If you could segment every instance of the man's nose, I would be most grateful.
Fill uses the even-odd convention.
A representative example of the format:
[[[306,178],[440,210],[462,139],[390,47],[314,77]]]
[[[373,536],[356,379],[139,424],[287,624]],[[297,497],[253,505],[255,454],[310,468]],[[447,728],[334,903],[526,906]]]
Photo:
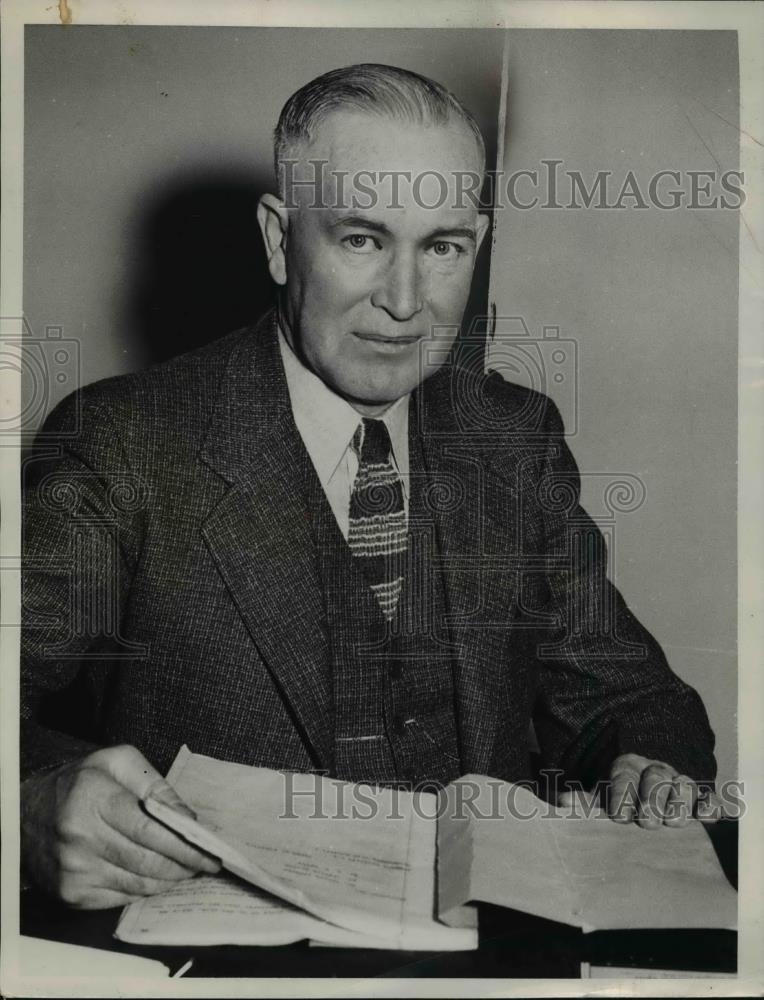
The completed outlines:
[[[416,259],[413,254],[403,253],[396,255],[390,262],[372,296],[372,304],[383,309],[394,319],[399,322],[405,322],[420,312],[423,306],[422,298],[421,277]]]

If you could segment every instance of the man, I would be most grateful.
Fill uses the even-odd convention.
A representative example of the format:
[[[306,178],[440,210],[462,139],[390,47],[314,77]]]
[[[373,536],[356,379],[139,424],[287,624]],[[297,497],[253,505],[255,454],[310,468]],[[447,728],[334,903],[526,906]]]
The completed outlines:
[[[471,115],[438,84],[394,67],[363,65],[326,73],[289,98],[275,132],[281,196],[264,195],[257,213],[280,306],[256,326],[145,372],[90,385],[56,409],[45,428],[62,446],[27,488],[23,721],[22,852],[31,877],[75,906],[100,907],[121,904],[217,864],[149,818],[139,800],[151,793],[184,808],[161,777],[184,742],[195,752],[272,768],[325,771],[342,779],[422,785],[477,772],[517,781],[535,774],[528,729],[534,724],[541,764],[587,787],[609,778],[613,818],[655,826],[693,808],[700,783],[714,779],[713,738],[699,696],[671,673],[661,651],[607,580],[603,538],[578,503],[578,476],[557,411],[548,398],[483,374],[483,351],[455,339],[488,220],[464,194],[464,178],[484,171],[483,141]],[[66,704],[86,717],[75,724],[62,713]]]

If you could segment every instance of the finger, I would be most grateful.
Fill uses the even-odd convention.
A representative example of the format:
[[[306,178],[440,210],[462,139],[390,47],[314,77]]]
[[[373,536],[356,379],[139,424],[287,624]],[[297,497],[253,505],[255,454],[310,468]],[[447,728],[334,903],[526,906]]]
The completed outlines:
[[[152,878],[175,881],[190,878],[199,870],[192,866],[182,864],[162,854],[131,840],[113,828],[109,828],[106,836],[102,837],[95,847],[102,858],[114,865],[136,874]]]
[[[71,906],[82,909],[97,909],[120,905],[145,896],[165,892],[177,885],[177,881],[150,878],[129,872],[99,857],[93,857],[86,866],[74,866],[64,874],[58,887],[58,893],[63,901]]]
[[[62,900],[74,909],[83,910],[91,910],[106,909],[124,906],[143,897],[124,893],[109,889],[97,888],[87,886],[62,894]]]
[[[61,844],[57,854],[57,865],[58,869],[79,881],[98,869],[101,864],[105,862],[146,877],[175,881],[193,877],[199,869],[187,867],[133,842],[111,827],[101,823],[91,837],[77,836]]]
[[[639,799],[636,818],[638,825],[646,829],[654,829],[662,825],[669,795],[673,786],[673,779],[677,774],[666,765],[661,763],[654,763],[645,768],[641,775],[639,787]]]
[[[692,819],[695,802],[697,795],[697,785],[687,775],[679,775],[673,779],[672,787],[666,805],[663,822],[666,826],[675,827],[684,826]]]
[[[77,909],[89,910],[92,909],[107,909],[121,907],[144,897],[108,890],[99,889],[93,890],[93,894],[83,902],[78,904],[74,904]]]
[[[213,874],[220,871],[221,865],[219,859],[214,858],[184,841],[181,837],[147,814],[138,801],[128,793],[119,796],[106,820],[110,826],[129,840],[178,864],[195,872],[203,871]]]
[[[637,812],[639,793],[639,772],[629,767],[623,767],[612,773],[607,804],[608,814],[614,821],[622,823],[633,822]]]
[[[92,876],[93,887],[97,889],[112,891],[135,897],[141,897],[160,894],[169,890],[177,884],[176,880],[168,880],[153,878],[136,874],[104,860]]]
[[[95,754],[90,759],[91,763],[102,768],[115,780],[140,800],[149,794],[153,794],[172,807],[181,810],[196,819],[194,812],[188,807],[154,767],[140,752],[137,748],[129,745],[123,745],[106,749]]]
[[[139,797],[142,799],[152,797],[173,809],[186,815],[191,819],[196,820],[196,814],[181,798],[168,782],[160,777],[151,784],[145,794]]]

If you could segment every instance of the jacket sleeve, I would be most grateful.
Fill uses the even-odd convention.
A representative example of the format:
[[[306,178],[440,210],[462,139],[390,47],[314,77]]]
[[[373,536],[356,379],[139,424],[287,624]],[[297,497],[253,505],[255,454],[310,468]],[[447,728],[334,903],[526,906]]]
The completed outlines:
[[[53,411],[38,435],[34,453],[24,462],[22,492],[22,611],[20,685],[22,779],[92,752],[98,747],[96,718],[98,698],[118,658],[120,622],[140,541],[140,512],[144,491],[128,465],[107,407],[86,400],[81,391],[69,397]]]
[[[672,672],[657,641],[639,622],[607,575],[607,547],[602,533],[580,504],[580,478],[576,463],[566,443],[562,421],[556,407],[550,402],[548,412],[548,444],[537,495],[544,527],[547,611],[559,625],[536,643],[535,656],[539,674],[539,695],[533,717],[543,766],[561,769],[569,779],[582,781],[587,786],[607,777],[611,761],[621,753],[632,752],[667,763],[698,781],[711,784],[715,778],[714,739],[700,695]]]

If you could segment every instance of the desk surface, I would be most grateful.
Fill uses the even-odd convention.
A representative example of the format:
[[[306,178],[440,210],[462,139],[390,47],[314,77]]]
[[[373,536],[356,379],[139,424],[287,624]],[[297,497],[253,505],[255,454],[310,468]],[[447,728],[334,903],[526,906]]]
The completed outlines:
[[[736,934],[729,931],[625,931],[584,934],[578,929],[507,909],[481,905],[479,909],[479,949],[471,952],[412,952],[308,947],[307,943],[278,947],[249,947],[235,946],[200,948],[140,947],[125,944],[112,938],[120,910],[76,912],[29,888],[21,894],[21,932],[27,935],[159,959],[176,971],[192,957],[194,961],[187,975],[201,977],[370,977],[579,978],[581,962],[607,966],[736,973]],[[737,885],[737,826],[732,823],[721,823],[707,829],[730,882]]]

